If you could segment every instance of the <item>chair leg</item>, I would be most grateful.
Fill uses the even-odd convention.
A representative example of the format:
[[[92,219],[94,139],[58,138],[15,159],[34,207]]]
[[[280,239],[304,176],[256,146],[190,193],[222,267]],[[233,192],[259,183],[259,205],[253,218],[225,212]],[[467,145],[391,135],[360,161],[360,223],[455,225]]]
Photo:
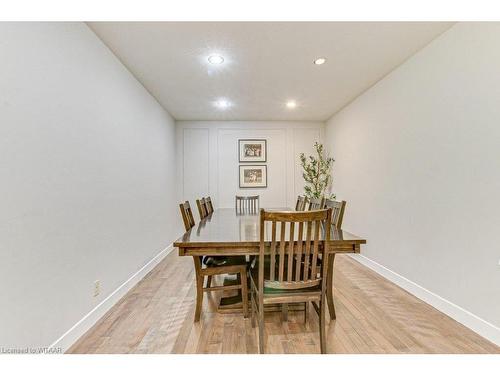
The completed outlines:
[[[241,273],[238,273],[236,274],[237,278],[237,283],[238,285],[242,285],[242,282]],[[241,294],[242,290],[240,288],[238,291],[238,295],[241,296]]]
[[[320,304],[319,328],[320,330],[320,342],[321,354],[326,354],[326,337],[325,322],[326,318],[325,303],[325,296],[326,295],[322,294]]]
[[[208,275],[210,276],[207,276],[207,280],[206,287],[209,288],[211,287],[212,281],[212,275]]]
[[[259,344],[259,351],[260,355],[265,353],[264,332],[264,308],[263,303],[259,302],[258,313]]]
[[[284,322],[288,321],[288,305],[289,304],[285,303],[283,304],[282,305],[282,321]]]
[[[244,267],[241,272],[241,278],[240,276],[241,284],[242,300],[243,308],[244,318],[248,318],[248,298],[247,279],[247,275],[246,270]]]
[[[304,305],[304,324],[308,324],[307,323],[309,312],[309,302],[305,302]]]
[[[334,253],[328,256],[327,286],[327,297],[328,307],[330,318],[331,320],[335,320],[336,316],[333,297],[333,278],[335,253]]]
[[[255,328],[256,326],[256,320],[255,307],[255,303],[253,287],[251,287],[251,302],[250,300],[251,306],[251,324],[252,328]]]
[[[194,256],[193,258],[195,266],[196,280],[197,293],[196,298],[196,304],[194,321],[197,322],[200,320],[202,304],[203,296],[203,285],[204,279],[202,275],[201,274],[201,261],[200,257]]]

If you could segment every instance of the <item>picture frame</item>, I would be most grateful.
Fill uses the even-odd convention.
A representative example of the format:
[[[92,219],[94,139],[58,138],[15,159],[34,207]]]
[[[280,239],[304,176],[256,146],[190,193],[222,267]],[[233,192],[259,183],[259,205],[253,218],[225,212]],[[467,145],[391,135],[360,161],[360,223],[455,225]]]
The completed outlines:
[[[267,162],[267,140],[263,139],[238,139],[239,158],[239,162],[245,163],[248,162]]]
[[[267,188],[267,165],[239,165],[239,188]]]

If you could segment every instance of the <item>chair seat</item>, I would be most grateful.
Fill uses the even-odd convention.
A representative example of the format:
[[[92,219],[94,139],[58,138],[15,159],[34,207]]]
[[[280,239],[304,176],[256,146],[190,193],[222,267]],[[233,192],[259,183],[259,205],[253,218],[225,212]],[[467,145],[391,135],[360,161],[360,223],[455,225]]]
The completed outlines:
[[[207,268],[224,266],[237,265],[246,265],[246,260],[245,256],[205,256],[203,259],[203,263]]]

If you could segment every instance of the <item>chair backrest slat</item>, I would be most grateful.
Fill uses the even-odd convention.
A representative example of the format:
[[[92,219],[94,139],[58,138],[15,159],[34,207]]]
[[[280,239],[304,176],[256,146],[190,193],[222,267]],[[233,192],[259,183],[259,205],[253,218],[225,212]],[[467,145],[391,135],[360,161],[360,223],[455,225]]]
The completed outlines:
[[[321,282],[323,269],[318,276],[316,269],[319,255],[325,256],[323,251],[327,251],[327,244],[330,238],[330,232],[322,229],[331,226],[331,209],[299,212],[289,212],[267,211],[261,209],[261,238],[259,258],[259,272],[264,271],[264,262],[270,266],[268,280],[262,279],[262,288],[265,282],[268,288],[285,289],[297,289],[317,285]],[[266,262],[265,248],[267,245],[264,240],[265,238],[266,222],[271,222],[270,231],[271,229],[270,254],[268,261]],[[280,231],[278,240],[277,236],[278,226]],[[326,238],[321,238],[322,232]],[[297,233],[295,227],[298,223]],[[279,241],[279,250],[277,248]]]
[[[298,223],[299,229],[298,228],[297,247],[297,251],[295,259],[295,268],[296,266],[295,272],[296,270],[295,279],[296,281],[300,280],[301,270],[302,255],[303,247],[303,229],[304,225],[303,221]]]
[[[259,208],[259,195],[255,195],[257,196],[235,196],[235,208],[238,213],[257,213]]]
[[[285,238],[286,226],[286,222],[282,221],[280,225],[281,232],[280,241],[279,263],[279,282],[283,282],[284,267],[285,255],[285,249],[286,243]],[[271,262],[271,267],[273,267],[273,265]]]
[[[306,279],[308,278],[309,263],[310,259],[311,245],[312,222],[308,221],[307,224],[306,238],[305,247],[305,251],[304,255],[305,257],[304,264],[304,268],[303,272],[304,274],[303,278]]]
[[[188,200],[183,203],[180,203],[179,205],[183,221],[185,228],[186,231],[190,230],[191,228],[195,226],[195,223],[191,208]]]
[[[320,221],[315,221],[314,224],[314,232],[313,251],[311,269],[311,277],[312,279],[316,279],[316,277],[317,273],[315,272],[317,263],[318,255],[319,234],[321,223]]]
[[[346,205],[346,201],[337,201],[326,199],[325,202],[325,207],[327,208],[331,208],[332,210],[332,215],[331,224],[338,229],[341,229],[344,214]]]
[[[287,266],[288,270],[287,275],[287,281],[290,282],[292,281],[293,269],[293,259],[295,255],[294,252],[294,246],[295,242],[293,239],[295,238],[294,234],[295,228],[295,222],[290,222],[290,234],[289,238],[291,239],[289,244],[288,257],[288,262]]]
[[[272,235],[271,250],[271,254],[270,256],[271,260],[275,260],[276,254],[276,221],[272,221]],[[275,267],[271,267],[270,270],[270,280],[274,281],[275,279]]]

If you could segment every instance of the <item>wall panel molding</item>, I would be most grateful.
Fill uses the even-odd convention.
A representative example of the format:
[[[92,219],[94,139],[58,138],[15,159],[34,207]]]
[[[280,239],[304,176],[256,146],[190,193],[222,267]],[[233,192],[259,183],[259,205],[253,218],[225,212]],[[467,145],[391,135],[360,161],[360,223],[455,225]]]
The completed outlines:
[[[210,194],[209,188],[210,184],[209,180],[211,171],[210,162],[210,141],[209,137],[210,133],[208,128],[187,128],[182,131],[183,148],[182,151],[182,195],[193,199]]]
[[[264,205],[274,205],[293,206],[297,193],[296,174],[298,152],[310,152],[313,148],[314,139],[320,140],[324,133],[324,123],[320,122],[253,121],[178,121],[176,124],[178,141],[182,142],[182,152],[178,152],[179,158],[178,167],[184,171],[177,171],[183,186],[190,182],[190,178],[185,178],[183,174],[190,168],[200,168],[193,165],[194,161],[189,158],[187,150],[194,147],[191,136],[186,137],[186,131],[201,130],[208,132],[206,136],[208,140],[208,154],[206,158],[210,172],[208,178],[208,187],[202,182],[205,187],[205,195],[209,194],[214,198],[216,207],[233,207],[232,198],[236,194],[260,194]],[[245,138],[262,138],[267,140],[268,146],[268,161],[264,164],[268,165],[268,189],[238,189],[238,169],[237,140]],[[187,199],[194,199],[192,190],[182,186],[179,190],[180,200]]]

